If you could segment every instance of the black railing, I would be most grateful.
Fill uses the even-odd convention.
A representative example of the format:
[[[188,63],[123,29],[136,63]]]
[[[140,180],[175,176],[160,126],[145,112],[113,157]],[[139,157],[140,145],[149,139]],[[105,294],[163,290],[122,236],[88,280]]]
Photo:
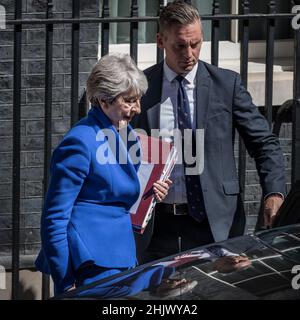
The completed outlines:
[[[242,81],[246,88],[248,83],[248,62],[249,40],[249,19],[241,21],[240,29],[241,49],[241,57],[240,72]],[[246,148],[243,140],[239,136],[239,147],[238,170],[239,180],[241,191],[241,195],[243,201],[244,199],[246,179]],[[249,14],[249,1],[243,1],[242,8],[242,14],[245,16]]]
[[[48,1],[46,19],[34,19],[28,20],[22,19],[22,1],[15,1],[15,19],[7,21],[7,25],[14,25],[14,67],[13,96],[13,182],[12,186],[13,197],[12,201],[13,219],[12,279],[12,299],[18,299],[20,246],[20,157],[21,147],[20,143],[21,137],[21,94],[22,26],[27,24],[45,26],[46,32],[45,102],[44,165],[44,191],[46,191],[49,179],[48,174],[49,162],[51,151],[52,88],[53,34],[53,25],[68,24],[72,26],[71,78],[71,125],[87,112],[86,105],[83,97],[79,102],[79,47],[80,43],[79,34],[81,24],[94,23],[101,24],[101,56],[109,52],[109,39],[110,23],[130,23],[130,53],[136,61],[138,56],[138,22],[149,22],[158,20],[158,16],[138,16],[138,4],[136,0],[131,1],[130,17],[110,17],[109,0],[103,0],[103,4],[101,17],[87,18],[80,18],[80,0],[73,0],[72,18],[61,19],[53,18],[52,11],[53,4],[51,0]],[[202,21],[212,21],[211,63],[218,66],[219,60],[220,20],[240,20],[240,43],[241,47],[240,64],[240,71],[243,82],[247,87],[248,78],[249,21],[265,21],[267,30],[266,46],[265,101],[265,114],[270,124],[272,123],[273,100],[272,102],[273,88],[274,43],[275,35],[275,24],[278,19],[292,19],[295,14],[283,13],[276,13],[275,1],[268,1],[268,14],[250,14],[249,7],[250,1],[243,0],[240,14],[220,14],[220,8],[219,1],[213,1],[212,15],[202,15]],[[294,76],[292,156],[292,184],[300,181],[300,52],[300,31],[294,31]],[[244,143],[240,140],[239,147],[239,176],[242,192],[245,190],[246,155]],[[49,277],[43,277],[42,296],[44,300],[49,297]],[[163,58],[163,51],[157,48],[156,60],[160,62]],[[159,0],[159,11],[164,4],[164,0]],[[291,0],[291,5],[295,4]]]
[[[292,137],[292,184],[296,186],[296,183],[300,181],[300,29],[297,30],[299,31],[295,32],[294,46],[294,85],[293,89],[294,97],[294,102],[292,110],[292,120],[293,124]]]
[[[21,64],[22,58],[21,54],[22,38],[22,24],[16,24],[14,27],[14,65],[13,98],[13,175],[12,192],[13,196],[12,207],[13,242],[12,253],[12,297],[18,297],[19,271],[19,254],[20,232],[20,168],[21,160],[20,162],[21,139],[21,74]],[[15,19],[22,19],[22,2],[17,0],[15,7]]]
[[[44,166],[43,187],[44,195],[47,190],[49,181],[49,172],[51,152],[52,140],[52,121],[51,123],[52,115],[52,93],[53,55],[53,24],[46,24],[46,46],[45,69],[45,99],[44,103],[45,105],[44,128]],[[49,295],[50,279],[48,275],[44,274],[42,276],[42,299],[48,299]],[[48,1],[47,9],[47,13],[46,15],[47,19],[51,19],[53,14],[52,12],[53,8],[53,4],[52,1]],[[18,284],[13,284],[14,287]]]

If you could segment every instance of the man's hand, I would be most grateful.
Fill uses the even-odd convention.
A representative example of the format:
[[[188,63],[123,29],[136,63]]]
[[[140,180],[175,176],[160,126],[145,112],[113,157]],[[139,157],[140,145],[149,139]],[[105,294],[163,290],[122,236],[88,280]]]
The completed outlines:
[[[273,225],[278,211],[284,200],[282,196],[279,194],[271,194],[271,195],[267,197],[264,201],[264,213],[263,211],[264,219],[264,226],[268,228],[271,228]]]

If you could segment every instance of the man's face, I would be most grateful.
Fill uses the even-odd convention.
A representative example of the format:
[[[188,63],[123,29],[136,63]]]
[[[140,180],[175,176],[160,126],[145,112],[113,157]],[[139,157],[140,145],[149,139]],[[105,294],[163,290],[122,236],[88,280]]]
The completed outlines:
[[[185,74],[191,71],[197,62],[199,58],[202,41],[202,31],[201,26],[199,21],[195,21],[194,23],[187,25],[180,25],[176,24],[172,25],[166,30],[162,34],[160,33],[157,34],[157,43],[158,47],[165,50],[165,57],[167,65],[175,72],[178,74]]]

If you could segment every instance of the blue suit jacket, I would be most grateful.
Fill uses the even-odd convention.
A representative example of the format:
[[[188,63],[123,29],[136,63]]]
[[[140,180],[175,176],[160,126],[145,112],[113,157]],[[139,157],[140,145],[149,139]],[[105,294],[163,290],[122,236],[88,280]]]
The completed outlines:
[[[271,133],[268,123],[253,103],[250,95],[241,83],[241,77],[234,71],[218,68],[199,60],[196,78],[196,128],[204,130],[204,169],[200,177],[206,211],[215,241],[221,241],[227,239],[232,230],[237,230],[232,233],[236,236],[243,233],[245,222],[243,206],[239,195],[240,190],[235,161],[234,149],[235,129],[241,135],[248,151],[249,155],[255,159],[256,165],[264,195],[274,192],[285,194],[285,181],[283,155],[277,138]],[[133,127],[145,129],[151,135],[150,129],[159,129],[161,97],[163,73],[163,62],[145,70],[149,85],[148,90],[142,99],[142,113],[132,120]],[[142,237],[137,236],[137,241],[141,241],[140,248],[146,247],[152,234],[153,220],[152,220]]]
[[[137,175],[139,162],[133,163],[129,157],[127,151],[134,144],[138,145],[136,140],[126,146],[120,136],[102,110],[97,107],[93,107],[85,118],[76,124],[66,135],[58,147],[54,150],[51,163],[51,179],[45,201],[41,224],[42,249],[36,261],[36,266],[40,271],[51,274],[56,285],[57,291],[62,291],[74,283],[73,272],[83,263],[89,261],[103,267],[122,268],[133,267],[136,263],[136,251],[130,216],[128,211],[138,198],[140,187]],[[104,131],[108,136],[112,135],[110,146],[104,135]],[[126,133],[134,133],[129,125]],[[125,161],[121,165],[118,160],[121,156]],[[115,155],[112,151],[113,146],[117,148]],[[110,163],[105,163],[108,158]]]

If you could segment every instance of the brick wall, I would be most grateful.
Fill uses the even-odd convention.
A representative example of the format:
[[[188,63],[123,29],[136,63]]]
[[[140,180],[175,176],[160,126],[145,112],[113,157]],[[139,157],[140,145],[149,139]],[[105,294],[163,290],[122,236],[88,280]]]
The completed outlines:
[[[43,191],[43,162],[44,106],[45,38],[45,27],[40,25],[24,25],[22,29],[22,70],[21,143],[21,239],[20,255],[27,255],[36,254],[40,241],[39,230]],[[0,30],[0,257],[10,255],[12,239],[12,190],[12,152],[13,72],[13,27],[7,25],[6,30]],[[53,132],[52,139],[55,147],[70,126],[71,37],[71,25],[56,25],[54,29],[53,64],[53,100],[52,117]],[[82,92],[85,81],[92,66],[97,61],[99,29],[95,24],[81,25],[80,34],[80,93]],[[46,18],[46,0],[23,0],[23,19]],[[53,0],[53,18],[71,18],[72,0]],[[99,11],[99,0],[86,0],[81,2],[81,17],[97,16]],[[0,5],[4,6],[9,20],[14,18],[14,0],[0,0]]]

